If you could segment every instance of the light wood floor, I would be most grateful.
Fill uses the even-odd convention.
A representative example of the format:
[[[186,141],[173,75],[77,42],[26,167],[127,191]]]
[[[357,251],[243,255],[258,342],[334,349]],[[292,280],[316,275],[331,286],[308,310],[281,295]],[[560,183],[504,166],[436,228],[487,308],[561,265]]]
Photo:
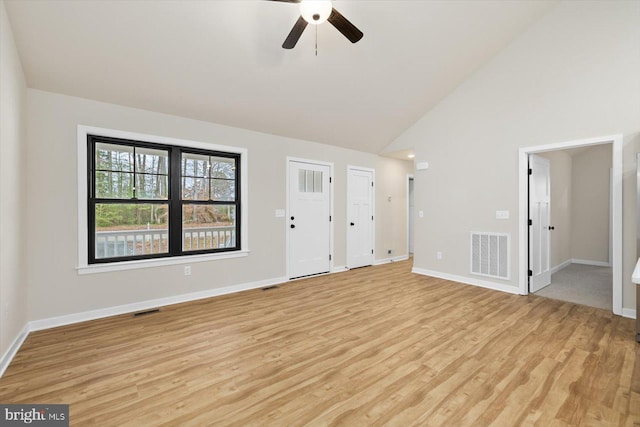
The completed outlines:
[[[123,426],[168,425],[294,426],[299,425],[390,426],[640,425],[640,345],[634,342],[634,321],[615,316],[603,310],[532,296],[517,296],[411,274],[408,261],[293,282],[268,291],[258,290],[163,308],[160,313],[138,317],[125,315],[30,334],[0,383],[0,403],[69,403],[71,425]]]

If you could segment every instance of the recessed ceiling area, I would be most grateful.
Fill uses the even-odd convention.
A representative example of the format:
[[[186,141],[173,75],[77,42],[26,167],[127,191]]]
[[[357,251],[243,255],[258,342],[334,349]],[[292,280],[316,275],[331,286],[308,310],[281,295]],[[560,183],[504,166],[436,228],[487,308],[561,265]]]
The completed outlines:
[[[554,5],[557,1],[334,1],[333,6],[365,33],[363,39],[354,45],[327,23],[317,26],[317,57],[315,53],[316,25],[306,30],[293,50],[282,49],[282,43],[300,14],[297,4],[260,0],[234,1],[65,1],[6,1],[6,6],[29,87],[37,89],[212,122],[267,133],[340,146],[377,154],[400,134]]]

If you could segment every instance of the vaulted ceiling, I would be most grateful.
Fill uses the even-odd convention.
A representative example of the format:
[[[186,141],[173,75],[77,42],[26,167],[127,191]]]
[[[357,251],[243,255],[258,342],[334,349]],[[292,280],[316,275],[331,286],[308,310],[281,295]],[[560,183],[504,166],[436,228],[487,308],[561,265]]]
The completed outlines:
[[[316,27],[308,26],[294,50],[285,50],[280,47],[300,13],[297,5],[263,0],[96,1],[58,0],[30,1],[6,0],[7,9],[29,87],[274,134],[377,153],[554,5],[556,1],[450,1],[377,1],[335,1],[333,6],[365,33],[363,40],[353,45],[328,23],[317,26],[317,56],[315,55]]]

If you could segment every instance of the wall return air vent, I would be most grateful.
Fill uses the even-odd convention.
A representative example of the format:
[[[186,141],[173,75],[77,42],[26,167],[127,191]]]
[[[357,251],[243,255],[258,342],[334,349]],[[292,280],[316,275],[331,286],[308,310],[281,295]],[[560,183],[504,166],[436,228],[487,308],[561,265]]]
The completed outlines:
[[[471,273],[483,276],[509,280],[510,276],[510,235],[503,233],[479,232],[472,232],[470,241],[471,251]]]

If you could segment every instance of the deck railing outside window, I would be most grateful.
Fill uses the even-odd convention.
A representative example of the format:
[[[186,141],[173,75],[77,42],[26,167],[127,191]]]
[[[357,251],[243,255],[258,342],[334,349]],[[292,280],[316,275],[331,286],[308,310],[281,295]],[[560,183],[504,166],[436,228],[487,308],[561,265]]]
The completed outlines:
[[[168,252],[168,229],[130,230],[102,231],[96,231],[96,259],[114,257],[164,253]],[[183,230],[183,251],[191,251],[205,249],[235,247],[235,226],[218,226],[216,227],[203,227],[187,228]]]

